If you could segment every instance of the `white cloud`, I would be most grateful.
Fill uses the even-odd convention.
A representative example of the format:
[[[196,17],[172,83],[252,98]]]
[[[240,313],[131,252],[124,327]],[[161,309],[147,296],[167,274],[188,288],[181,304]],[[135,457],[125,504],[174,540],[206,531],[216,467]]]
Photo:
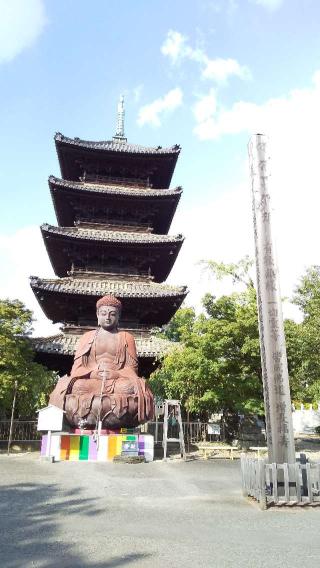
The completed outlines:
[[[201,68],[201,78],[211,80],[217,83],[224,83],[232,76],[236,76],[242,79],[246,79],[250,78],[250,72],[248,68],[239,64],[235,59],[227,58],[228,59],[218,58],[211,59],[202,48],[192,48],[188,43],[187,37],[175,30],[169,30],[166,38],[161,48],[161,52],[170,59],[173,64],[176,64],[184,59],[188,59],[197,62]]]
[[[274,211],[273,222],[278,254],[282,295],[290,297],[295,286],[307,267],[313,264],[320,264],[319,239],[320,182],[318,133],[320,128],[320,71],[315,73],[309,88],[295,90],[285,96],[269,100],[261,105],[240,101],[228,109],[218,108],[213,91],[198,101],[193,110],[198,123],[196,133],[202,139],[215,140],[230,134],[247,133],[262,132],[269,134],[269,147],[271,176],[270,189]],[[233,262],[248,253],[253,255],[253,241],[250,197],[250,186],[248,160],[246,158],[243,168],[243,179],[237,187],[227,187],[222,197],[209,201],[204,198],[204,203],[196,208],[186,208],[181,216],[179,209],[175,218],[173,230],[185,232],[187,238],[172,276],[172,281],[185,279],[192,291],[191,302],[197,303],[205,291],[210,288],[213,293],[221,293],[222,288],[214,282],[199,280],[200,276],[194,265],[201,257]],[[296,315],[298,311],[288,304],[284,306],[286,315]],[[217,188],[207,187],[205,195],[213,195]],[[199,188],[188,188],[189,193]],[[212,143],[212,153],[216,149]]]
[[[252,232],[250,224],[251,220],[250,191],[248,187],[243,183],[237,187],[230,187],[225,194],[217,198],[198,200],[198,205],[190,207],[182,201],[174,218],[171,234],[182,232],[186,238],[172,272],[169,278],[169,282],[177,284],[187,284],[189,288],[188,303],[199,308],[201,304],[201,299],[208,290],[215,295],[231,292],[232,288],[224,281],[220,283],[213,282],[213,279],[204,274],[198,263],[204,259],[211,259],[226,262],[236,261],[247,254],[253,254],[253,247],[251,241]],[[210,188],[210,181],[206,190],[206,195],[215,194],[215,188]],[[187,187],[188,193],[199,189]]]
[[[162,97],[157,99],[151,103],[140,108],[138,116],[137,122],[139,126],[143,126],[145,124],[149,124],[158,128],[161,124],[161,119],[163,114],[174,110],[182,105],[183,94],[181,89],[178,87],[173,89],[166,94]]]
[[[209,94],[202,97],[199,100],[194,106],[193,110],[196,120],[199,124],[206,123],[206,121],[211,119],[212,115],[214,115],[216,111],[217,105],[216,97],[214,89],[209,90]]]
[[[140,101],[142,92],[143,90],[143,84],[140,84],[133,88],[133,98],[135,103],[137,103]]]
[[[187,49],[186,42],[187,38],[180,33],[174,30],[169,30],[167,37],[161,48],[162,55],[168,56],[174,63],[178,61],[179,58],[185,55]]]
[[[232,107],[228,109],[215,105],[209,113],[202,119],[196,109],[209,98],[207,94],[197,102],[193,109],[196,122],[194,132],[200,140],[217,139],[226,134],[237,134],[243,132],[263,132],[271,135],[275,138],[290,133],[295,136],[309,130],[312,124],[314,130],[320,126],[320,109],[319,105],[320,85],[320,70],[312,78],[312,87],[308,89],[293,90],[289,95],[277,98],[271,99],[260,105],[254,103],[243,101],[236,102]]]
[[[182,203],[174,219],[172,233],[182,232],[186,239],[168,281],[173,284],[187,284],[190,291],[186,304],[195,306],[198,311],[201,307],[201,300],[205,293],[209,292],[216,296],[231,293],[235,288],[230,280],[216,281],[209,273],[205,273],[199,265],[199,260],[208,259],[225,262],[235,262],[247,255],[254,259],[253,232],[253,224],[251,210],[251,197],[250,182],[248,178],[236,186],[230,186],[224,194],[216,199],[200,201],[198,206],[190,208]],[[295,229],[295,224],[300,221],[299,208],[295,206],[288,210],[286,203],[290,189],[289,187],[277,205],[278,210],[274,220],[279,262],[282,295],[291,298],[293,287],[308,265],[315,263],[318,256],[317,242],[310,246],[310,230],[306,236]],[[287,301],[283,304],[284,316],[299,320],[301,316],[298,309]],[[210,188],[207,193],[214,194],[216,188]],[[288,253],[295,249],[294,258]],[[285,234],[282,227],[286,224]],[[255,276],[253,267],[252,275]],[[287,221],[290,214],[290,222]]]
[[[270,11],[275,11],[280,8],[283,3],[283,0],[252,0],[250,1],[265,8]]]
[[[242,66],[234,59],[227,59],[218,58],[214,59],[208,59],[204,68],[202,72],[202,76],[207,79],[215,80],[218,83],[223,83],[231,76],[236,76],[242,79],[250,78],[250,72],[246,66]]]
[[[235,14],[239,8],[239,5],[237,0],[222,0],[218,1],[216,0],[214,1],[206,2],[205,5],[205,9],[209,11],[207,12],[212,12],[218,14],[224,12],[225,12],[228,18],[232,18]]]
[[[27,226],[12,234],[0,234],[0,263],[5,269],[2,274],[0,281],[0,298],[18,299],[24,302],[27,307],[33,311],[37,321],[34,323],[35,335],[50,335],[58,332],[59,324],[53,325],[44,315],[30,287],[29,280],[30,275],[46,277],[54,277],[49,259],[42,240],[39,227],[33,226]]]
[[[36,40],[44,29],[46,22],[46,18],[44,4],[42,0],[0,0],[0,63],[10,61],[25,49],[30,47]]]
[[[206,64],[208,60],[206,53],[202,49],[198,48],[194,49],[188,45],[187,37],[180,33],[174,30],[169,30],[166,38],[161,48],[162,55],[168,56],[172,63],[175,64],[185,58],[195,61],[199,63]]]

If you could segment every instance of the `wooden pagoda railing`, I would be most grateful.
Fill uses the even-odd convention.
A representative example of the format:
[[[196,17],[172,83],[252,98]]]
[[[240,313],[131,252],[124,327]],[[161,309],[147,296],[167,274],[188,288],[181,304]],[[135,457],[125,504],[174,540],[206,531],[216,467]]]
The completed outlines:
[[[80,179],[80,181],[84,182],[104,184],[104,185],[131,186],[142,188],[150,188],[152,187],[150,183],[149,178],[146,179],[142,178],[129,178],[112,176],[93,174],[89,174],[85,172],[83,176]]]

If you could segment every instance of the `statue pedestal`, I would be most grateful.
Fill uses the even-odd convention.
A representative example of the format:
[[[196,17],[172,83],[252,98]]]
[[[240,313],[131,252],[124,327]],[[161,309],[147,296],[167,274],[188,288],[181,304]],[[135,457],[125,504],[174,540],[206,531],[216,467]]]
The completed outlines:
[[[102,433],[97,440],[91,431],[80,433],[80,431],[75,433],[65,432],[52,432],[51,436],[45,435],[42,436],[41,450],[41,457],[52,457],[54,461],[97,461],[99,462],[112,461],[115,456],[128,455],[136,455],[143,456],[146,462],[153,462],[154,454],[154,437],[150,435],[135,433],[124,433],[116,434]],[[50,448],[47,447],[49,442]]]

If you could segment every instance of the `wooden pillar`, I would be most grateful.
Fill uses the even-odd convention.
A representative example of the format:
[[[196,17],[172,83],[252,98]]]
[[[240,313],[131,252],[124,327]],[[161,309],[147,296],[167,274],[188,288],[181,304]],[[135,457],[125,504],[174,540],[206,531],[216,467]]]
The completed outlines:
[[[267,155],[266,138],[263,134],[255,134],[249,142],[249,150],[251,175],[256,267],[260,345],[266,422],[267,439],[270,463],[295,463],[295,454],[290,393],[286,351],[278,270],[271,224],[271,213],[270,196],[268,188],[269,174],[269,159]]]

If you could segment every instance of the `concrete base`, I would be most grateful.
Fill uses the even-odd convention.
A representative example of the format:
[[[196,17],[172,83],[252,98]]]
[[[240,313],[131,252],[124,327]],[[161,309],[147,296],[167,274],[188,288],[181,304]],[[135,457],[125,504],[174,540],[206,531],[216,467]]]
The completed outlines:
[[[136,456],[124,455],[114,456],[113,461],[115,463],[125,463],[132,464],[143,463],[146,461],[145,460],[144,456],[140,455]]]
[[[126,453],[126,446],[134,444],[137,449],[137,455],[140,456],[147,462],[153,461],[154,455],[154,436],[136,433],[134,434],[101,434],[98,439],[94,434],[84,432],[80,435],[67,432],[52,432],[50,441],[48,435],[43,435],[41,447],[41,457],[53,458],[55,462],[60,461],[112,461],[115,456],[120,456]],[[49,441],[50,447],[47,446]]]

